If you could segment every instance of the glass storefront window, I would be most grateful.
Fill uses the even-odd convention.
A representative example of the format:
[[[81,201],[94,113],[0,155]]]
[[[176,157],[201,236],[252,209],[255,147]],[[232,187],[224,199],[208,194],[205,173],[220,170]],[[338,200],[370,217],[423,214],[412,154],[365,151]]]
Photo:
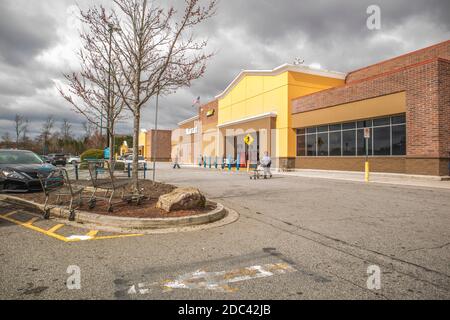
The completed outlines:
[[[328,133],[319,133],[317,136],[317,155],[320,156],[328,156]]]
[[[366,140],[364,137],[364,128],[371,128],[371,137],[368,142],[368,146],[369,156],[399,156],[406,155],[406,117],[404,114],[387,117],[361,120],[339,124],[322,125],[317,127],[313,127],[297,129],[297,156],[366,156]]]
[[[354,122],[349,122],[351,123],[346,123],[342,124],[342,129],[344,130],[351,129],[355,129],[356,125],[356,123]]]
[[[330,131],[341,131],[342,129],[342,125],[340,124],[336,124],[334,125],[330,125],[329,128]]]
[[[394,125],[396,126],[392,126],[392,155],[405,155],[406,153],[406,125]]]
[[[343,131],[343,156],[355,156],[356,154],[356,131],[354,130],[345,130],[347,131]]]
[[[329,148],[330,156],[341,156],[342,154],[342,139],[341,135],[342,135],[341,131],[337,131],[339,132],[330,132],[329,137]]]
[[[307,152],[307,156],[315,156],[317,155],[316,142],[316,134],[311,134],[306,136],[306,142]]]
[[[377,127],[373,128],[373,141],[374,155],[390,155],[391,153],[391,149],[390,132],[391,128],[388,126],[384,127]]]
[[[297,155],[298,157],[307,155],[306,154],[306,140],[305,142],[306,136],[304,135],[299,135],[297,138]]]
[[[366,156],[366,140],[364,136],[364,129],[361,129],[357,130],[357,155],[360,156]],[[367,140],[369,140],[368,147],[368,155],[372,155],[372,139],[373,135],[372,131],[373,131],[371,128],[371,137]]]
[[[373,124],[374,128],[376,126],[386,126],[390,125],[390,118],[377,118],[379,119],[375,119],[373,120]]]

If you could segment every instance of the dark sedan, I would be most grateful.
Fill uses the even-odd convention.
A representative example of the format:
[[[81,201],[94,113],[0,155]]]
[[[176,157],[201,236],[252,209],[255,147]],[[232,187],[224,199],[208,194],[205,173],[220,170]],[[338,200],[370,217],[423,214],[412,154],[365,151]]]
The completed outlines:
[[[47,156],[48,160],[48,162],[55,166],[59,165],[66,166],[67,162],[66,158],[64,154],[51,154]]]
[[[42,187],[38,175],[40,174],[44,177],[48,176],[49,173],[56,169],[52,164],[44,163],[40,157],[31,151],[13,150],[0,150],[0,192],[18,192],[41,191]]]

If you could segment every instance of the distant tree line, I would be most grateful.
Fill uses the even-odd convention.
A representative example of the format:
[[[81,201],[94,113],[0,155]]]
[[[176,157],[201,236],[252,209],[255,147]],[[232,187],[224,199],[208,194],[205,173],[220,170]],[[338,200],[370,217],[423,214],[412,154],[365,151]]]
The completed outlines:
[[[102,149],[105,144],[105,139],[94,125],[88,122],[83,123],[83,134],[75,136],[72,130],[72,125],[67,119],[63,119],[60,127],[56,127],[54,118],[50,115],[43,123],[37,136],[33,138],[29,136],[29,129],[32,124],[24,115],[17,114],[14,119],[14,126],[8,131],[1,136],[0,148],[15,149],[21,149],[30,150],[39,154],[60,153],[77,155],[88,149]]]

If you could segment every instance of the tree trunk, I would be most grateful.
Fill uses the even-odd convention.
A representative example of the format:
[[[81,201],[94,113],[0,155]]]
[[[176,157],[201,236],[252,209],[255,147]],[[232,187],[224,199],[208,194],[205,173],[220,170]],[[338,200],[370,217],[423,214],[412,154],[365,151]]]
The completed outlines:
[[[115,136],[114,131],[114,126],[110,121],[109,135],[109,143],[110,147],[109,158],[109,162],[112,170],[112,174],[114,175],[115,163],[115,159],[114,155],[115,151],[114,144],[114,139]]]
[[[132,176],[133,186],[134,192],[138,193],[139,191],[139,169],[138,165],[139,155],[139,144],[140,122],[140,111],[135,108],[134,121],[133,144],[133,157],[132,172]]]

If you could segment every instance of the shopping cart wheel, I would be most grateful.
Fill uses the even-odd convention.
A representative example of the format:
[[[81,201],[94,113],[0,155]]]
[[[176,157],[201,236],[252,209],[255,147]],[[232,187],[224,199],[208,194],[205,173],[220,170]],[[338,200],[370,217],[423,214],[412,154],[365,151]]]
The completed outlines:
[[[48,220],[50,217],[50,209],[46,209],[44,212],[43,218],[46,220]]]
[[[95,208],[96,206],[96,201],[95,199],[90,201],[89,200],[88,206],[90,210],[91,208],[91,210]]]
[[[71,211],[70,209],[69,217],[69,221],[75,221],[75,211],[73,208]]]

